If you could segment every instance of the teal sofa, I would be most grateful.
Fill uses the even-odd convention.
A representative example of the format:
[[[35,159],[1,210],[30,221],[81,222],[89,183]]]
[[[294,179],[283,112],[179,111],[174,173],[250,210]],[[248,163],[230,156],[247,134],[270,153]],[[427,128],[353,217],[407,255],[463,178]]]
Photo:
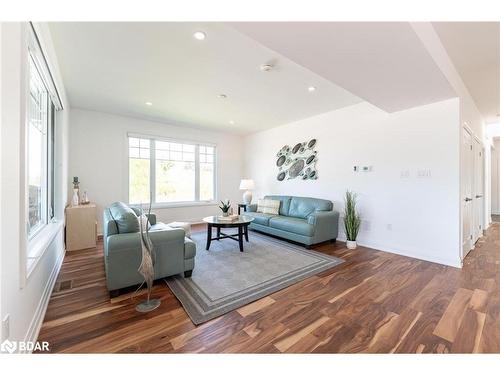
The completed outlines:
[[[107,286],[111,296],[119,295],[119,289],[143,283],[143,277],[139,274],[138,270],[142,257],[139,227],[137,218],[140,212],[137,208],[133,208],[121,202],[117,202],[104,209],[103,216],[103,231],[104,255]],[[156,222],[156,215],[150,214],[149,219],[151,225],[149,233],[156,253],[155,280],[169,276],[183,273],[185,277],[190,277],[195,265],[196,244],[187,238],[183,229],[179,228],[172,228],[165,224]]]
[[[248,228],[303,244],[308,248],[312,245],[328,241],[334,242],[338,234],[338,229],[339,213],[333,210],[333,203],[328,200],[312,198],[292,196],[268,195],[263,199],[276,200],[280,200],[279,215],[274,215],[257,212],[257,204],[253,204],[249,206],[245,215],[255,218]]]

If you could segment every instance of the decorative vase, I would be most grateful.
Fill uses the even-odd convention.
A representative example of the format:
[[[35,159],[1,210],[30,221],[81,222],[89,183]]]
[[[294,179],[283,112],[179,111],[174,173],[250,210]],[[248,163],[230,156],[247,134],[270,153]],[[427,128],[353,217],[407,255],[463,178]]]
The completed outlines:
[[[229,212],[227,210],[226,212],[222,212],[222,216],[224,217],[228,217],[229,216]]]
[[[73,189],[72,206],[78,206],[79,204],[79,189]]]
[[[356,249],[357,245],[357,243],[358,242],[354,241],[347,240],[346,243],[348,249]]]

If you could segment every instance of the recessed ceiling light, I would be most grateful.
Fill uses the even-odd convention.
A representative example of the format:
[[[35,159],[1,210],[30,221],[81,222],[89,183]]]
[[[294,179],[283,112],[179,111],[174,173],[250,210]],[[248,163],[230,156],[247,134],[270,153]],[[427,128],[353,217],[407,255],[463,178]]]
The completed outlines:
[[[264,72],[268,72],[272,70],[275,67],[271,64],[263,64],[260,66],[260,70]]]
[[[313,86],[309,86],[308,89],[309,92],[314,92],[316,89],[317,88]]]
[[[221,99],[226,99],[227,97],[227,95],[225,94],[220,94],[217,96]]]
[[[232,119],[231,121],[230,119],[229,124],[234,125],[235,123]]]
[[[145,105],[150,106],[152,106],[152,102],[145,102]]]
[[[200,31],[196,31],[193,35],[195,39],[200,40],[204,40],[206,38],[206,34],[204,32]]]

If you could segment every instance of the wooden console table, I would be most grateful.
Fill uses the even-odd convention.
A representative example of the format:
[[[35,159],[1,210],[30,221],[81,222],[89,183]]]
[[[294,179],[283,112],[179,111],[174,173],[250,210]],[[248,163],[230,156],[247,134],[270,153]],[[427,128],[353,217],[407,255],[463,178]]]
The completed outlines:
[[[96,205],[91,203],[90,204],[75,206],[66,206],[66,250],[70,251],[96,247],[97,239]]]

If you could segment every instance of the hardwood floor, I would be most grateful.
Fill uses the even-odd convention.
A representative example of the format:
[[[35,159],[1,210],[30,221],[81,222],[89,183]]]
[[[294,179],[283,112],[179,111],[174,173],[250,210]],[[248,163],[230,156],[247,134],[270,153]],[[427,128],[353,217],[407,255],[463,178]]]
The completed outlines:
[[[218,353],[222,352],[267,353],[294,352],[334,353],[355,352],[386,353],[437,353],[500,352],[500,224],[493,224],[466,259],[462,270],[364,248],[349,250],[340,242],[319,246],[315,250],[343,258],[345,263],[199,326],[193,324],[166,285],[162,283],[154,286],[154,297],[161,298],[162,304],[158,309],[146,315],[135,312],[131,293],[110,300],[105,284],[102,241],[97,248],[67,254],[51,298],[39,338],[49,342],[52,352],[155,352],[171,353],[198,352]]]

